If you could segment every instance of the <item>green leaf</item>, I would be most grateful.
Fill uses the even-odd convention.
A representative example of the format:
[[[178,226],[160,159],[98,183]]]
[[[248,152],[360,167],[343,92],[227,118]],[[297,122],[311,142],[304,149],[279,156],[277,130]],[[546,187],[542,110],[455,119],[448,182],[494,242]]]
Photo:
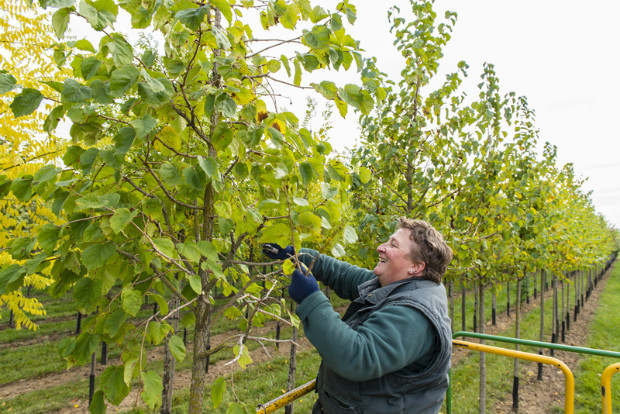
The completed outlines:
[[[211,387],[211,400],[213,404],[214,408],[218,408],[221,404],[226,387],[225,379],[222,377],[218,377],[213,383]]]
[[[28,275],[33,274],[39,270],[39,266],[46,260],[48,256],[44,253],[42,252],[38,254],[33,258],[28,260],[24,263],[24,266]]]
[[[154,238],[153,242],[159,251],[168,257],[173,258],[177,256],[174,243],[170,239],[166,238]]]
[[[62,93],[61,98],[63,102],[76,103],[84,102],[92,97],[92,92],[91,88],[82,85],[78,82],[72,79],[66,79],[64,83],[64,88]]]
[[[12,90],[16,87],[16,78],[13,76],[7,73],[0,73],[0,95],[8,92]]]
[[[71,7],[75,2],[75,0],[40,0],[39,2],[42,8],[46,9],[48,7],[60,8]]]
[[[226,414],[247,414],[248,410],[247,412],[246,406],[236,402],[230,402],[228,406],[226,412]]]
[[[200,248],[196,242],[187,239],[184,243],[177,244],[177,248],[179,253],[194,263],[199,263],[202,255],[200,249]]]
[[[188,275],[186,276],[193,291],[197,294],[201,294],[202,290],[202,285],[201,278],[197,275]]]
[[[346,252],[341,244],[337,243],[332,247],[331,252],[332,256],[337,257],[341,257],[345,255],[347,253]]]
[[[356,243],[358,241],[358,237],[356,232],[354,228],[350,226],[346,225],[343,234],[343,239],[346,244]]]
[[[232,24],[232,9],[228,1],[229,0],[211,0],[210,3],[218,8],[230,24],[231,22]]]
[[[73,288],[73,297],[80,312],[87,313],[94,307],[94,305],[101,296],[101,284],[88,277],[81,277]]]
[[[206,5],[201,7],[195,8],[182,10],[177,13],[175,17],[190,30],[195,31],[199,29],[201,24],[204,19],[205,14],[207,13],[209,8]]]
[[[275,128],[271,127],[270,126],[267,130],[272,142],[277,148],[281,148],[283,146],[284,142],[284,138],[281,132]]]
[[[40,228],[37,237],[37,241],[41,249],[48,255],[52,255],[53,253],[59,238],[61,230],[61,227],[54,225],[50,223],[47,223]]]
[[[283,264],[282,266],[282,270],[285,275],[289,276],[293,275],[292,274],[296,269],[296,265],[290,259],[286,259]]]
[[[217,46],[222,49],[230,49],[231,45],[229,40],[224,31],[220,29],[216,26],[212,26],[211,30],[216,40]]]
[[[100,0],[93,2],[86,0],[81,0],[79,6],[79,12],[89,23],[95,30],[100,31],[108,26],[112,26],[116,19],[116,15],[118,11],[118,8],[112,0]]]
[[[183,340],[179,336],[173,335],[169,338],[169,342],[168,344],[170,351],[173,356],[179,363],[183,361],[186,355],[186,349]]]
[[[52,19],[52,24],[54,31],[56,35],[59,39],[63,38],[69,23],[71,10],[70,8],[63,8],[58,10],[53,14]]]
[[[37,184],[53,180],[58,176],[58,174],[61,170],[53,165],[50,164],[43,167],[36,172],[33,178],[33,184]]]
[[[302,180],[304,187],[307,187],[312,181],[314,177],[314,170],[312,166],[308,161],[299,164],[299,170]]]
[[[163,180],[167,185],[174,186],[178,184],[181,179],[181,175],[175,165],[168,163],[164,163],[159,167],[159,172]]]
[[[96,76],[102,62],[95,57],[91,56],[83,60],[80,66],[82,76],[86,81]]]
[[[10,289],[6,292],[7,286],[11,287],[12,284],[25,276],[26,271],[24,267],[18,264],[13,264],[0,271],[0,295],[7,293],[16,289]]]
[[[133,86],[136,82],[141,72],[136,67],[129,65],[125,65],[116,70],[112,72],[110,80],[110,94],[115,97],[120,97],[127,93]]]
[[[206,173],[208,177],[213,178],[218,176],[218,166],[216,160],[209,156],[205,158],[201,156],[198,156],[198,161],[199,165],[205,173]]]
[[[110,314],[105,320],[103,327],[103,332],[113,338],[117,335],[120,329],[126,321],[126,313],[121,309],[117,309],[114,313]]]
[[[85,39],[82,39],[75,42],[75,47],[79,49],[79,50],[88,51],[94,53],[96,53],[96,51],[90,41],[89,41]]]
[[[168,330],[167,325],[154,321],[148,324],[147,332],[149,337],[152,344],[156,345],[160,344],[167,334]]]
[[[333,187],[328,184],[324,182],[322,183],[321,184],[321,193],[323,198],[327,200],[328,200],[334,197],[338,194],[338,189],[335,187]]]
[[[313,88],[327,99],[330,100],[334,100],[338,97],[337,88],[334,82],[328,81],[323,81],[319,84],[314,83],[310,83]]]
[[[302,39],[310,48],[322,50],[329,48],[330,40],[329,42],[331,31],[327,26],[323,25],[315,25],[310,32],[307,32]]]
[[[137,216],[138,210],[131,211],[127,208],[120,208],[115,211],[114,215],[110,219],[110,226],[116,234],[120,233],[125,227],[128,224]]]
[[[199,241],[198,245],[201,251],[202,255],[212,262],[216,262],[218,257],[217,249],[215,247],[212,242],[206,241]]]
[[[77,209],[80,210],[96,209],[104,207],[110,208],[114,208],[118,203],[120,199],[120,195],[117,193],[110,193],[99,196],[95,194],[90,194],[75,201]]]
[[[293,81],[295,86],[300,86],[302,74],[301,73],[301,65],[299,59],[295,59],[294,62],[294,79]]]
[[[123,310],[128,314],[135,317],[138,313],[142,304],[142,299],[143,295],[138,291],[134,289],[130,286],[127,286],[122,289],[121,296],[121,305]]]
[[[124,380],[124,365],[118,365],[116,366],[110,366],[105,369],[101,375],[101,383],[100,385],[101,389],[105,394],[107,399],[114,405],[119,405],[122,401],[129,393],[129,389]]]
[[[10,242],[10,252],[12,257],[17,260],[22,260],[27,259],[30,255],[36,244],[36,240],[31,238],[18,238]]]
[[[232,118],[236,115],[236,111],[237,107],[236,102],[229,95],[225,93],[220,93],[215,100],[215,108],[221,112],[224,117]]]
[[[83,250],[82,255],[82,263],[86,266],[89,271],[92,271],[103,266],[108,259],[116,252],[115,244],[111,243],[109,243],[102,245],[93,245],[89,246]]]
[[[37,90],[30,88],[24,88],[21,93],[16,96],[13,101],[10,105],[10,107],[15,117],[19,117],[31,114],[33,112],[38,108],[44,96]]]
[[[161,405],[161,396],[163,388],[162,379],[158,374],[152,371],[150,371],[141,373],[142,380],[144,385],[144,389],[141,395],[142,400],[152,409],[156,406]]]
[[[167,302],[161,295],[149,292],[148,295],[150,297],[156,302],[160,310],[161,315],[167,315],[169,311],[168,303]]]
[[[323,7],[316,5],[311,11],[309,16],[312,23],[316,23],[321,20],[329,16],[329,13],[322,8]]]
[[[224,150],[229,146],[232,141],[233,137],[233,131],[231,127],[224,122],[219,122],[214,131],[212,141],[214,147],[218,150]]]
[[[372,176],[372,174],[370,170],[368,168],[364,167],[360,167],[359,170],[359,174],[361,181],[363,184],[367,184],[370,180]]]
[[[45,121],[43,127],[44,131],[50,133],[55,130],[58,125],[59,121],[64,117],[65,113],[65,109],[63,105],[58,105],[50,112]]]
[[[20,177],[13,180],[10,187],[12,193],[19,201],[23,202],[27,201],[31,198],[32,194],[32,185],[33,177],[28,175]]]
[[[89,408],[90,414],[105,414],[107,408],[105,403],[104,394],[103,390],[97,390],[93,395]]]
[[[117,134],[114,138],[115,145],[115,149],[114,154],[120,154],[124,155],[129,151],[135,139],[136,135],[136,130],[131,127],[124,127],[119,130]]]
[[[106,44],[112,54],[112,58],[115,65],[119,66],[131,64],[133,60],[133,49],[131,45],[123,38],[123,36],[117,33],[111,33],[112,41],[107,43]]]
[[[194,167],[188,167],[183,170],[183,175],[185,179],[185,183],[195,190],[202,191],[207,183],[204,174],[200,174]]]
[[[252,360],[248,349],[245,345],[236,345],[233,347],[233,351],[236,357],[237,356],[239,355],[240,346],[241,346],[241,354],[237,362],[242,369],[245,369],[248,365],[252,363]]]
[[[142,117],[131,121],[130,123],[135,129],[137,137],[142,138],[152,132],[157,126],[157,120],[150,115],[148,113]]]
[[[145,103],[152,107],[158,107],[167,103],[168,103],[174,93],[174,89],[170,80],[164,77],[154,78],[148,76],[148,81],[138,83],[138,92]]]
[[[289,226],[283,223],[278,223],[264,228],[261,236],[259,239],[259,243],[275,243],[284,246],[290,244],[291,238],[291,230]]]
[[[312,212],[310,211],[302,211],[297,218],[298,224],[304,228],[304,233],[307,233],[316,235],[320,235],[321,229],[321,218]]]
[[[74,349],[71,351],[71,355],[74,356],[78,364],[82,364],[87,362],[91,360],[91,357],[99,345],[100,339],[99,335],[84,332],[77,338]]]

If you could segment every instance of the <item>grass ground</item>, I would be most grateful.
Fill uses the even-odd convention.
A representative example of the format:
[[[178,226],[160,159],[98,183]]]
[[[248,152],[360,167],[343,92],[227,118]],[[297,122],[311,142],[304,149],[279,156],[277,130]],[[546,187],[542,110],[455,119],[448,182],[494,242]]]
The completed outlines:
[[[280,395],[286,383],[288,358],[280,357],[263,364],[256,364],[228,378],[228,389],[234,382],[234,393],[227,393],[226,399],[235,395],[241,401],[246,401],[251,412],[256,403],[267,401]],[[57,357],[54,339],[48,343],[26,345],[17,350],[10,347],[0,350],[0,364],[3,368],[0,377],[0,384],[52,372],[61,372],[65,366]],[[0,402],[0,411],[34,414],[60,411],[70,401],[84,401],[88,397],[88,380],[79,380],[72,383],[33,392]],[[478,377],[478,357],[472,354],[461,362],[453,372],[454,390],[453,412],[464,413],[477,413],[478,399],[477,382],[470,379]],[[38,333],[7,330],[0,331],[0,343],[26,340],[31,337],[72,331],[75,327],[75,320],[67,309],[67,301],[41,297],[42,301],[46,301],[47,317],[55,322],[47,323],[42,319]],[[493,384],[489,389],[489,400],[488,407],[492,407],[492,402],[505,397],[511,386],[512,374],[512,362],[500,357],[487,357],[488,383]],[[311,350],[298,355],[298,386],[313,378],[320,362],[318,355]],[[535,307],[524,318],[522,324],[522,338],[538,339],[539,308]],[[311,394],[296,402],[296,410],[300,413],[309,412],[316,395]],[[505,282],[498,291],[497,302],[498,314],[506,312],[507,291]],[[186,412],[187,402],[187,390],[175,395],[175,412]],[[455,292],[455,329],[460,330],[460,292]],[[551,317],[549,312],[551,299],[547,299],[546,308],[547,337],[550,336]],[[510,301],[513,313],[516,299],[516,282],[510,288]],[[223,320],[214,333],[226,331],[235,325]],[[466,304],[466,312],[473,310],[473,295],[469,292]],[[226,412],[227,400],[216,410],[209,406],[208,412]],[[491,314],[491,297],[490,292],[487,296],[487,321]],[[514,333],[514,326],[510,324],[502,334],[511,337]],[[176,366],[178,370],[189,369],[189,359]],[[17,374],[5,377],[5,366]],[[533,300],[533,283],[529,283],[530,300]],[[151,368],[160,370],[161,362],[154,362]],[[143,311],[145,318],[152,313],[152,307]],[[14,360],[24,359],[21,365],[12,365]],[[524,376],[536,369],[524,368]],[[471,329],[472,318],[468,315],[468,329]],[[213,363],[226,356],[212,358]],[[141,413],[143,409],[137,409],[131,413]],[[15,352],[21,353],[17,359]],[[209,390],[206,394],[208,400]]]

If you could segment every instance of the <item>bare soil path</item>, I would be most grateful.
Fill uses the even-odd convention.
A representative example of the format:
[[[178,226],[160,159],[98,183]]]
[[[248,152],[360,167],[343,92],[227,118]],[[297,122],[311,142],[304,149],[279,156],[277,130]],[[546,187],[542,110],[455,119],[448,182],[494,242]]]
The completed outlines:
[[[564,412],[565,379],[563,374],[559,369],[546,365],[543,369],[542,381],[537,380],[537,367],[525,368],[526,375],[521,375],[519,387],[519,395],[518,414],[539,414],[543,412],[553,412],[552,407],[556,406],[561,408],[560,412]],[[570,329],[566,332],[564,345],[585,346],[589,333],[589,327],[598,306],[601,294],[604,290],[611,271],[616,264],[614,264],[606,273],[592,292],[588,300],[584,301],[584,305],[580,310],[576,322],[571,311]],[[580,363],[585,358],[581,354],[563,351],[555,351],[553,356],[567,364],[574,374]],[[493,412],[499,414],[515,413],[512,409],[512,395],[509,395],[496,405]],[[545,356],[550,354],[546,351]]]

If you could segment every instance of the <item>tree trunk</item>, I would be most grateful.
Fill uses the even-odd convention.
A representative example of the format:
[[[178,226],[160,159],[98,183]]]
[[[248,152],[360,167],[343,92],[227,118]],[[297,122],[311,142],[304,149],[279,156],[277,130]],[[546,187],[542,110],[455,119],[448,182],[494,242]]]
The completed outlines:
[[[507,308],[506,312],[508,317],[510,318],[510,308],[511,304],[510,291],[510,281],[508,281],[507,284]]]
[[[189,399],[188,414],[201,414],[203,405],[205,387],[206,369],[206,358],[200,355],[206,350],[207,342],[208,320],[211,309],[207,299],[201,296],[197,302],[195,312],[196,318],[194,332],[193,351],[192,374]]]
[[[561,311],[560,315],[561,331],[561,340],[563,344],[565,341],[565,336],[566,324],[564,316],[565,314],[565,284],[564,279],[562,279],[561,284],[561,294],[562,298],[561,303]]]
[[[171,354],[169,347],[169,342],[170,336],[169,334],[165,341],[164,348],[164,362],[162,384],[163,385],[162,396],[162,405],[160,411],[161,414],[170,414],[172,411],[172,406],[173,388],[175,372],[175,367],[176,361]],[[177,331],[178,325],[179,314],[177,310],[175,315],[171,318],[174,331],[175,333]],[[179,300],[174,300],[171,304],[172,308],[175,309],[179,306]]]
[[[513,405],[512,407],[513,411],[518,412],[519,400],[519,359],[514,357],[513,376]],[[520,324],[521,302],[521,279],[517,279],[517,298],[515,312],[515,338],[520,339]],[[520,347],[518,343],[515,346],[515,350],[519,351]]]
[[[567,331],[570,330],[570,284],[571,283],[567,283],[566,301],[566,327]],[[570,282],[570,278],[569,281]]]
[[[289,370],[287,384],[287,391],[291,391],[295,388],[296,376],[296,347],[295,343],[297,342],[298,331],[296,327],[293,327],[292,337],[292,341],[290,349]],[[285,407],[285,414],[294,414],[294,402]],[[294,302],[291,302],[291,312],[294,312]]]
[[[480,352],[479,366],[480,370],[480,393],[479,414],[485,414],[486,412],[486,353]],[[479,332],[483,334],[485,333],[484,300],[484,284],[481,280],[478,285],[479,289]],[[484,339],[479,342],[484,343]]]
[[[479,298],[478,291],[479,284],[475,283],[474,284],[474,302],[473,323],[473,331],[475,332],[479,332],[478,329],[477,315],[478,313]]]
[[[574,280],[575,286],[575,296],[574,315],[574,322],[575,320],[576,322],[579,311],[579,282],[579,272],[578,270],[575,274]]]
[[[557,279],[556,275],[553,275],[552,280],[552,290],[553,288],[552,295],[552,326],[551,343],[557,343],[557,330],[558,320],[557,316],[558,312],[557,306],[558,308],[557,285]],[[554,351],[552,348],[549,355],[554,356]]]
[[[535,301],[537,298],[537,285],[536,272],[534,272],[533,275],[533,285],[534,289],[533,293],[534,299]]]
[[[461,293],[461,329],[462,331],[466,331],[466,285],[465,281],[463,281],[463,285]]]
[[[541,286],[540,291],[540,331],[539,339],[542,343],[544,339],[544,290],[546,275],[544,270],[541,270],[540,277]],[[542,382],[543,376],[543,364],[538,362],[538,374],[537,379]],[[539,348],[538,354],[543,355],[543,349]]]
[[[497,325],[496,317],[497,311],[496,313],[497,297],[497,293],[495,284],[493,284],[492,291],[492,325],[495,326]]]
[[[448,284],[449,291],[450,311],[451,328],[451,332],[454,332],[454,281],[451,279]]]

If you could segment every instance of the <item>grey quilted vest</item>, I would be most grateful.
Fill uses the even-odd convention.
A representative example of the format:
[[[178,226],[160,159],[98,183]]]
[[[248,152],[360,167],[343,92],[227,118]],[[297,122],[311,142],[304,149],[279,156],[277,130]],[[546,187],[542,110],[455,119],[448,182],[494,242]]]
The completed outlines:
[[[451,352],[451,336],[450,321],[447,311],[447,300],[444,286],[431,281],[413,278],[391,290],[387,289],[372,294],[379,286],[376,278],[359,286],[360,297],[351,303],[342,320],[355,329],[367,319],[372,312],[388,304],[393,305],[410,306],[425,315],[437,332],[437,349],[434,357],[426,368],[419,372],[413,374],[405,368],[385,375],[376,379],[360,382],[351,381],[338,375],[322,363],[317,376],[317,391],[319,397],[312,414],[437,414],[443,402],[448,385],[448,372],[450,368]]]

